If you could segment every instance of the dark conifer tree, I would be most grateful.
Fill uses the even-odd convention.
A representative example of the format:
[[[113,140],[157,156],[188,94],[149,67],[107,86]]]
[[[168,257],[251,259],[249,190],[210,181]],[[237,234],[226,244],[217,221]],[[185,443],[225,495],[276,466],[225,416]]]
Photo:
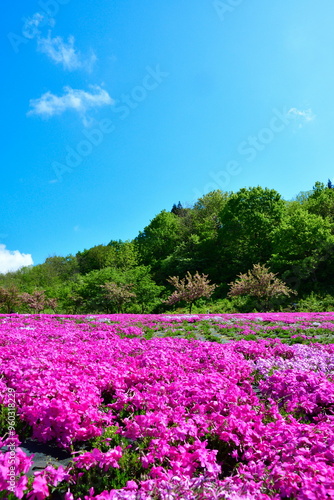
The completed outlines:
[[[187,211],[187,209],[183,207],[180,201],[179,201],[177,205],[175,203],[172,208],[171,213],[173,213],[179,217],[183,217],[186,215]]]

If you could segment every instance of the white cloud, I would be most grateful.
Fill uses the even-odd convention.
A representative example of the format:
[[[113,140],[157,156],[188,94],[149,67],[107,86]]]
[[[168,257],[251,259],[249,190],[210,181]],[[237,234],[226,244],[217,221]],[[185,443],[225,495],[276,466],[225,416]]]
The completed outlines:
[[[90,56],[84,59],[81,54],[75,49],[74,44],[75,41],[73,36],[69,36],[67,42],[61,37],[51,37],[51,32],[48,33],[48,38],[38,38],[38,50],[46,55],[57,64],[62,64],[63,68],[70,71],[82,68],[91,71],[93,65],[96,60],[96,55],[92,52]]]
[[[27,38],[32,39],[39,35],[40,35],[41,31],[39,29],[40,26],[50,26],[52,27],[56,24],[53,18],[39,12],[37,12],[30,17],[25,19],[22,31],[23,36]]]
[[[292,117],[296,119],[297,119],[303,123],[307,123],[313,121],[315,118],[315,116],[310,108],[305,110],[299,110],[296,108],[291,108],[288,112],[287,114]]]
[[[114,104],[114,100],[110,96],[107,91],[98,86],[91,86],[93,92],[90,92],[69,87],[64,88],[65,93],[61,96],[58,96],[49,92],[44,93],[40,98],[30,100],[29,105],[31,109],[27,114],[30,115],[37,115],[46,118],[61,114],[68,110],[73,110],[80,114],[85,124],[89,122],[85,116],[87,110]]]
[[[4,244],[0,244],[0,273],[5,273],[11,271],[15,271],[24,266],[28,266],[33,265],[33,262],[31,254],[24,254],[16,250],[12,251],[8,250]]]

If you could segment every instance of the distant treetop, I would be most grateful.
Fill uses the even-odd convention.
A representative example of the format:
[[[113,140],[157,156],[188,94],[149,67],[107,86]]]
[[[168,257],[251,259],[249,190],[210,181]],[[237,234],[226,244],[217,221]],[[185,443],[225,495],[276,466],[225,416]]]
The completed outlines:
[[[171,214],[172,213],[180,217],[184,217],[187,214],[188,210],[187,208],[184,208],[180,201],[179,201],[177,205],[175,204],[173,204],[173,206],[171,210]]]

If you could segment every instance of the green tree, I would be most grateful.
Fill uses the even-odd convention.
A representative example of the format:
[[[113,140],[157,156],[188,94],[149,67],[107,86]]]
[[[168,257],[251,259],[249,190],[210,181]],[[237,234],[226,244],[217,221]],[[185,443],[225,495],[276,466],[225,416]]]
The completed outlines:
[[[108,267],[100,270],[94,270],[84,275],[81,275],[73,285],[71,291],[68,295],[67,307],[73,307],[77,312],[88,313],[108,313],[112,312],[111,304],[107,300],[101,287],[103,285],[107,282],[117,282],[122,281],[119,271],[113,268]]]
[[[107,246],[112,250],[109,255],[108,266],[123,270],[132,269],[138,265],[138,252],[134,243],[135,242],[126,241],[124,242],[120,240],[118,241],[112,240]]]
[[[135,241],[139,252],[141,263],[144,265],[150,265],[154,271],[159,267],[159,263],[174,251],[175,247],[180,241],[180,218],[173,213],[163,211],[158,214],[142,232],[140,232]]]
[[[212,240],[217,238],[219,230],[221,226],[220,215],[227,203],[231,194],[220,190],[215,190],[204,195],[198,199],[193,208],[192,214],[194,233],[198,235],[201,241],[209,239]]]
[[[76,256],[79,268],[80,274],[86,274],[94,270],[99,270],[109,266],[110,258],[113,253],[111,247],[101,244],[77,253]]]
[[[27,266],[22,268],[15,272],[11,272],[0,276],[0,283],[6,286],[13,284],[23,292],[31,293],[35,289],[46,289],[49,296],[49,291],[54,289],[61,285],[66,281],[71,281],[75,280],[79,270],[77,264],[75,257],[70,255],[66,257],[56,256],[48,257],[44,263],[34,266]]]
[[[156,275],[161,283],[165,281],[167,277],[174,273],[179,275],[183,275],[188,271],[194,274],[196,270],[212,275],[220,276],[216,269],[220,249],[217,238],[218,232],[220,225],[219,215],[227,200],[230,194],[217,190],[204,195],[196,202],[192,208],[183,209],[179,216],[180,223],[179,232],[179,240],[175,244],[172,252],[160,262],[160,270]],[[178,213],[179,209],[176,205],[174,212]]]
[[[273,234],[274,252],[268,263],[272,269],[280,274],[284,280],[293,286],[300,284],[301,280],[308,280],[314,283],[318,282],[317,271],[318,267],[328,260],[332,263],[332,259],[334,244],[334,237],[331,233],[331,225],[328,219],[324,219],[318,215],[312,214],[302,208],[299,208],[285,218]]]
[[[165,280],[173,273],[177,273],[179,275],[183,275],[188,271],[194,273],[199,267],[200,271],[204,268],[206,260],[201,253],[201,242],[199,236],[196,234],[191,234],[186,241],[182,241],[177,245],[172,253],[160,262],[160,269],[159,276]]]
[[[221,247],[221,269],[222,275],[227,281],[239,272],[245,271],[257,262],[264,263],[270,258],[273,252],[273,233],[280,225],[286,211],[286,206],[279,193],[271,189],[256,187],[248,189],[244,188],[230,196],[220,215],[221,227],[219,231],[219,239]]]
[[[76,256],[78,261],[79,269],[81,274],[86,274],[91,271],[96,270],[100,270],[107,267],[114,267],[118,269],[128,269],[138,265],[138,254],[134,243],[126,241],[126,242],[112,240],[108,245],[98,245],[82,252],[78,252]]]
[[[76,257],[69,255],[65,257],[60,256],[56,256],[48,257],[42,265],[41,265],[45,270],[46,275],[49,277],[50,281],[57,281],[61,283],[75,279],[75,278],[79,272],[79,269]]]
[[[145,266],[138,266],[134,268],[125,270],[108,267],[101,270],[95,270],[80,277],[67,294],[67,308],[73,309],[77,312],[101,313],[102,312],[110,313],[116,311],[116,305],[106,298],[105,292],[101,286],[107,283],[115,283],[119,286],[132,284],[132,290],[136,297],[130,303],[126,303],[127,309],[132,309],[136,306],[138,310],[150,312],[157,302],[163,288],[155,284],[150,275],[150,268]]]
[[[325,219],[326,218],[332,225],[332,232],[334,232],[334,189],[319,182],[316,182],[312,192],[310,194],[304,201],[304,206],[311,214],[318,215]]]
[[[134,286],[133,290],[136,294],[136,298],[135,302],[140,308],[141,313],[147,313],[152,311],[160,302],[159,298],[161,293],[166,289],[162,286],[157,285],[153,279],[152,279],[149,266],[138,266],[125,272],[125,278],[127,282],[132,282]]]

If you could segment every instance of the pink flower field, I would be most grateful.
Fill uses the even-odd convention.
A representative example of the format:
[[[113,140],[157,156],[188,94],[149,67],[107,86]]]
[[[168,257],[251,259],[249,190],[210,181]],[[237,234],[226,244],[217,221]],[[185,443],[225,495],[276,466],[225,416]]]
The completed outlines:
[[[141,499],[150,500],[255,499],[334,499],[334,312],[321,313],[274,313],[222,315],[109,315],[87,316],[31,315],[0,315],[0,423],[1,427],[0,482],[0,498],[39,500],[45,499],[84,500]],[[48,456],[41,467],[38,453],[30,451],[34,446]]]

